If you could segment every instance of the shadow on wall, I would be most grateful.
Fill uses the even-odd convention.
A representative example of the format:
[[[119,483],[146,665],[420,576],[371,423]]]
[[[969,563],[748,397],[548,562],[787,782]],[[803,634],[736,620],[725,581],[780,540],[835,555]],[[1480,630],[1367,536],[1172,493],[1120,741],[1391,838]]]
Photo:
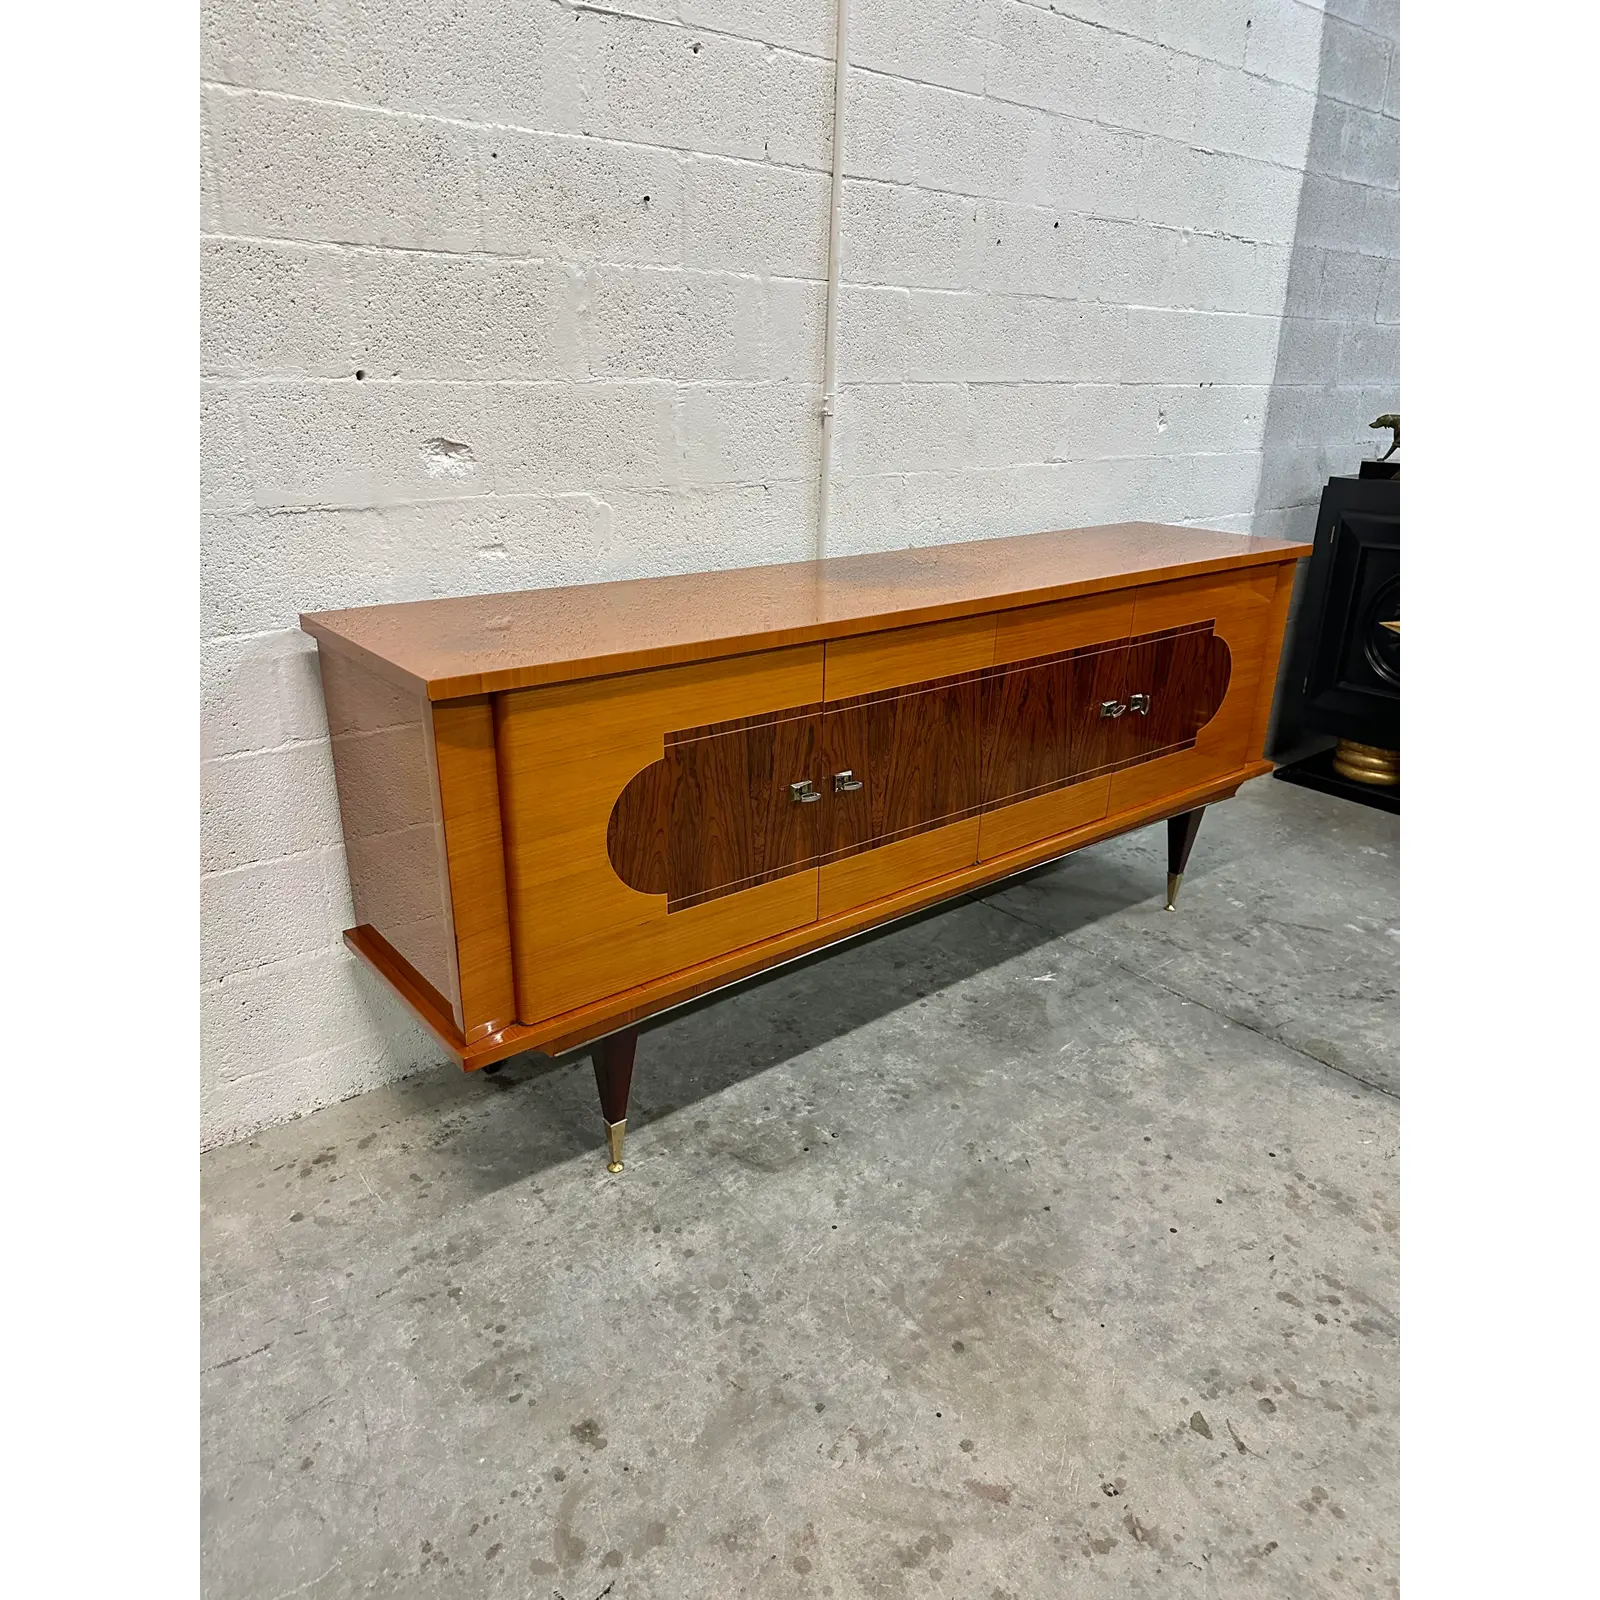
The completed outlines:
[[[1319,56],[1318,93],[1312,119],[1274,372],[1265,413],[1262,464],[1252,528],[1257,535],[1312,540],[1322,488],[1331,474],[1354,474],[1362,457],[1380,455],[1389,438],[1368,430],[1373,417],[1399,409],[1399,327],[1398,55],[1394,40],[1343,20],[1332,5],[1325,16]],[[1303,730],[1282,721],[1284,677],[1294,652],[1284,649],[1267,752],[1280,759],[1300,742]],[[1287,638],[1296,627],[1308,564],[1302,562],[1290,606]]]

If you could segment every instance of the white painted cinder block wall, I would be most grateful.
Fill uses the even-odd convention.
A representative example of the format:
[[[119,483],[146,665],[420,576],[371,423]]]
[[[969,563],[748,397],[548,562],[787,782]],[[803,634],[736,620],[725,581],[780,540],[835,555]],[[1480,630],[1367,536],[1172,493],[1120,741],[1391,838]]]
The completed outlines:
[[[813,552],[831,128],[833,0],[620,0],[625,16],[564,0],[455,0],[449,7],[362,0],[205,0],[203,56],[203,1135],[213,1145],[444,1060],[437,1048],[338,942],[352,919],[314,651],[294,625],[299,610],[805,558]],[[1324,477],[1375,451],[1367,421],[1398,404],[1398,13],[1391,0],[852,0],[836,505],[830,554],[1136,518],[1305,533]]]

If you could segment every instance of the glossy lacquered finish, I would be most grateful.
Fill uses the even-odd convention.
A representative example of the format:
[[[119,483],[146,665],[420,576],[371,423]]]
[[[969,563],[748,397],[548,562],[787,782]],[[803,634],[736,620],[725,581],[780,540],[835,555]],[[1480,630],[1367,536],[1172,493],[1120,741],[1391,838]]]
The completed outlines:
[[[1223,702],[1230,676],[1230,651],[1208,621],[1137,639],[1104,644],[711,726],[667,732],[663,757],[634,775],[617,799],[607,825],[607,854],[618,878],[641,893],[666,895],[668,913],[940,828],[1000,807],[1189,747]]]
[[[815,642],[1125,588],[1135,584],[1276,565],[1306,553],[1306,545],[1146,523],[1128,523],[808,562],[499,595],[434,600],[303,615],[300,625],[323,645],[355,656],[371,669],[436,700]]]
[[[448,861],[439,796],[431,705],[422,695],[369,672],[346,655],[322,654],[321,669],[343,828],[347,868],[357,924],[380,929],[387,944],[442,1001],[458,1026],[462,1023]]]
[[[470,1071],[530,1050],[562,1053],[782,963],[840,944],[852,937],[1119,834],[1232,796],[1243,782],[1272,771],[1270,761],[1253,761],[1214,781],[1112,817],[1102,817],[1038,839],[1031,844],[918,878],[882,895],[840,907],[823,908],[817,919],[534,1024],[516,1024],[469,1046],[456,1033],[447,1011],[417,986],[408,966],[395,962],[373,930],[360,927],[345,931],[345,944],[392,987],[436,1038]],[[907,841],[916,846],[938,833]]]
[[[666,895],[668,912],[684,910],[715,896],[753,887],[817,864],[819,853],[819,809],[823,796],[816,787],[821,707],[812,705],[699,729],[668,732],[664,757],[633,775],[612,808],[607,828],[607,855],[621,882],[647,895]]]
[[[346,940],[466,1067],[484,1066],[530,1047],[558,1051],[606,1037],[600,1077],[618,1160],[634,1027],[666,1007],[1133,826],[1197,810],[1269,767],[1260,758],[1298,545],[1139,524],[788,567],[322,615],[304,622],[319,641],[358,921]]]
[[[821,702],[824,649],[812,645],[497,695],[497,739],[519,1016],[523,1023],[550,1017],[811,921],[817,912],[816,869],[774,877],[763,875],[776,847],[756,823],[789,826],[789,810],[774,815],[765,783],[732,822],[738,831],[695,842],[690,848],[718,862],[750,861],[749,880],[741,892],[669,912],[667,890],[637,890],[618,875],[608,852],[608,822],[616,801],[635,775],[663,757],[666,731],[770,717],[776,710]],[[699,868],[662,859],[662,866],[688,880]],[[715,771],[720,754],[708,751],[706,766]]]

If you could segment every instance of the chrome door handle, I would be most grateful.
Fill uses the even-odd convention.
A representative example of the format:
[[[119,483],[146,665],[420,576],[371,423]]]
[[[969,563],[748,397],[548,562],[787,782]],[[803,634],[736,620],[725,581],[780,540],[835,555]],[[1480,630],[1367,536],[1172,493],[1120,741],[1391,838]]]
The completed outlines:
[[[833,775],[833,788],[836,793],[854,792],[863,789],[863,782],[854,778],[852,769],[846,769]]]
[[[1128,708],[1123,702],[1114,700],[1101,701],[1099,714],[1102,719],[1114,719],[1122,716]]]
[[[818,801],[823,797],[814,788],[810,779],[790,783],[791,801],[799,803],[810,803]]]
[[[1148,715],[1151,708],[1151,695],[1142,693],[1130,695],[1127,708],[1140,715]]]

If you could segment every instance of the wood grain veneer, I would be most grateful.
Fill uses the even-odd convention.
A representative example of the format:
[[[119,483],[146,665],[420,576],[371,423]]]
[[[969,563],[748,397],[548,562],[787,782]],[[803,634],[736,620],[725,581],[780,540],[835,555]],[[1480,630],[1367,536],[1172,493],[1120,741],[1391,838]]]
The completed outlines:
[[[1129,588],[1076,600],[1022,606],[997,613],[993,662],[997,665],[1065,653],[1093,645],[1121,641],[1133,635],[1134,588]]]
[[[819,871],[819,918],[830,918],[964,868],[977,860],[980,819],[975,815],[954,822],[941,824],[824,864]]]
[[[1191,747],[1128,767],[1113,774],[1109,804],[1112,812],[1144,804],[1261,754],[1249,741],[1257,711],[1278,586],[1278,570],[1268,568],[1227,577],[1206,577],[1140,587],[1136,593],[1133,625],[1137,635],[1208,621],[1230,652],[1231,664],[1225,695],[1216,713],[1199,732]],[[1277,648],[1274,641],[1271,675],[1276,673]]]
[[[496,696],[496,726],[519,1018],[525,1022],[623,990],[731,948],[747,945],[816,918],[817,880],[815,867],[672,913],[662,893],[644,893],[620,879],[608,854],[608,824],[616,800],[636,774],[665,757],[665,734],[821,701],[823,647],[809,645],[715,661],[517,691]],[[732,858],[741,846],[730,837],[723,846]]]
[[[1030,660],[665,734],[663,757],[633,775],[611,808],[605,836],[608,860],[622,882],[641,893],[665,896],[669,915],[819,865],[824,868],[823,899],[838,905],[857,874],[827,874],[829,866],[870,851],[1193,745],[1197,732],[1218,711],[1230,678],[1230,650],[1208,622]],[[977,830],[944,834],[936,871],[962,864],[949,852],[978,851]],[[875,894],[895,881],[887,862],[860,879]],[[928,852],[898,852],[894,859],[927,876]],[[896,674],[944,657],[912,652],[896,663]]]
[[[1147,523],[1127,523],[799,563],[496,595],[431,600],[301,615],[301,626],[329,648],[353,655],[373,670],[436,700],[699,660],[988,613],[1173,578],[1275,565],[1310,553],[1307,545]]]
[[[345,939],[467,1068],[488,1065],[532,1047],[557,1052],[612,1036],[597,1072],[617,1163],[636,1028],[660,1010],[1133,827],[1169,817],[1185,855],[1203,808],[1270,766],[1260,759],[1296,561],[1309,547],[1144,523],[830,561],[312,615],[301,620],[319,643],[357,921]]]
[[[1109,801],[1110,775],[1052,789],[996,809],[985,811],[980,818],[978,860],[986,862],[1028,847],[1035,842],[1088,826],[1105,817]]]
[[[519,1023],[468,1047],[454,1032],[447,1013],[427,1010],[427,998],[407,989],[403,975],[392,972],[362,928],[346,931],[345,943],[387,981],[468,1071],[535,1049],[557,1055],[769,968],[790,961],[1113,836],[1230,797],[1243,782],[1271,771],[1272,763],[1262,760],[1139,808],[1050,835],[938,877],[926,879],[866,903],[858,903],[753,945],[727,951],[700,963],[530,1025]]]
[[[1093,821],[1105,815],[1109,794],[1109,778],[1086,779],[1065,787],[1050,777],[1067,758],[1070,739],[1039,730],[1030,744],[1019,729],[1008,734],[997,729],[986,752],[986,794],[992,803],[1009,787],[1009,778],[995,767],[1015,766],[1014,776],[1026,784],[1011,803],[986,810],[980,821],[979,857],[986,860]],[[1114,645],[1132,635],[1134,590],[1127,589],[1071,600],[1026,606],[998,614],[994,657],[998,668],[1039,657],[1057,657],[1101,644]],[[1103,760],[1085,749],[1092,738],[1110,739],[1090,714],[1100,699],[1120,698],[1124,690],[1121,652],[1100,659],[1080,661],[1070,674],[1065,666],[1046,684],[1007,684],[1002,677],[988,691],[1035,701],[1017,713],[1036,725],[1064,699],[1074,720],[1082,758],[1091,769]]]
[[[975,814],[980,805],[980,676],[968,674],[825,704],[822,725],[822,860],[832,861]],[[833,789],[833,774],[851,771],[863,787],[840,793]]]
[[[961,674],[989,666],[994,660],[997,615],[987,614],[944,622],[897,628],[832,640],[825,647],[824,698],[831,702]]]
[[[874,696],[987,668],[993,661],[997,615],[986,614],[830,640],[825,648],[825,693],[831,714],[824,721],[823,807],[829,811],[828,851],[819,872],[819,916],[831,916],[972,863],[977,859],[976,787],[982,746],[963,729],[954,754],[954,770],[945,776],[929,769],[923,756],[888,771],[889,784],[881,784],[874,744],[890,743],[934,712],[964,721],[982,713],[959,692],[939,706],[908,708],[903,720]],[[834,797],[831,775],[848,768],[864,788]],[[854,715],[836,703],[855,700]]]
[[[813,705],[666,735],[663,759],[634,775],[611,810],[606,832],[607,856],[622,881],[643,892],[666,894],[668,912],[684,910],[718,894],[741,891],[816,864],[820,849],[817,803],[795,803],[788,785],[816,776],[821,707]]]
[[[453,929],[453,910],[447,848],[435,761],[431,705],[418,691],[406,689],[368,671],[350,657],[318,649],[355,921],[374,929],[423,984],[442,997],[458,1029],[463,1021]]]

